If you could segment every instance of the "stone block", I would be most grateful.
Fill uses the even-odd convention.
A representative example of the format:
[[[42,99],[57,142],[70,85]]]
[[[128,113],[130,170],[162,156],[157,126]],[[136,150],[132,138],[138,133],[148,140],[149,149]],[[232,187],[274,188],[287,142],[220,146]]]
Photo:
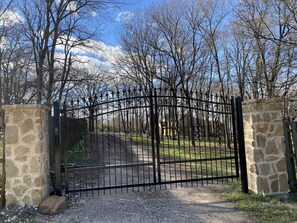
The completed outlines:
[[[266,144],[266,140],[267,140],[266,136],[262,134],[257,134],[256,137],[256,144],[258,148],[265,148]]]
[[[275,139],[271,139],[267,141],[266,149],[265,150],[265,154],[268,155],[273,155],[278,154],[278,148],[274,140]]]
[[[31,175],[26,175],[23,177],[23,181],[28,187],[32,187],[32,179]]]
[[[268,123],[264,123],[260,122],[261,123],[257,123],[255,126],[255,130],[257,133],[261,133],[265,134],[265,133],[269,132],[269,125]]]
[[[41,171],[41,167],[40,158],[37,156],[35,156],[31,158],[30,163],[30,171],[33,173],[40,173]]]
[[[15,155],[16,157],[28,155],[30,151],[30,148],[26,146],[22,145],[18,146],[15,148]]]
[[[35,153],[37,154],[39,154],[46,151],[43,149],[47,147],[45,146],[44,146],[40,141],[36,143],[35,148]]]
[[[9,159],[8,158],[5,162],[5,167],[6,177],[14,177],[19,176],[19,170],[15,164],[15,162]]]
[[[258,177],[257,178],[257,192],[260,193],[269,194],[271,192],[270,189],[268,181],[266,178]]]
[[[253,154],[254,154],[253,157],[253,161],[257,163],[263,162],[264,160],[264,155],[262,150],[258,149],[254,149]]]
[[[34,181],[34,186],[38,188],[42,187],[42,178],[39,176],[35,178]]]
[[[263,122],[267,122],[266,123],[271,121],[271,119],[270,112],[264,112],[263,115]]]
[[[13,116],[13,123],[16,124],[17,124],[24,120],[24,113],[23,115],[22,111],[18,110],[16,110],[12,112]]]
[[[7,193],[6,191],[5,198],[6,202],[6,206],[10,205],[11,204],[18,204],[18,200],[15,195],[14,195],[10,193]]]
[[[271,164],[267,163],[260,163],[259,162],[258,167],[259,176],[262,176],[267,177],[265,176],[271,175],[272,171],[271,170]]]
[[[273,133],[275,129],[275,125],[271,123],[269,125],[269,132]]]
[[[20,198],[21,197],[27,192],[28,188],[27,186],[22,184],[23,185],[16,185],[12,188],[14,193],[16,196],[16,197]]]
[[[270,181],[274,180],[278,180],[278,174],[274,174],[270,176],[269,175],[269,180],[272,180]]]
[[[248,170],[252,173],[256,173],[257,169],[255,163],[251,164],[250,164],[248,169],[250,169]]]
[[[289,189],[288,180],[287,172],[280,174],[279,177],[280,188],[279,191],[281,193],[287,193]]]
[[[280,124],[276,125],[275,129],[273,133],[274,136],[284,136],[284,129],[282,123],[278,123]]]
[[[13,125],[11,126],[6,126],[5,131],[5,142],[7,145],[12,144],[17,144],[19,140],[18,134],[19,130],[18,132],[18,127]]]
[[[256,123],[261,121],[262,119],[262,115],[260,114],[253,114],[252,117],[253,123]]]
[[[280,112],[272,112],[270,113],[271,119],[271,120],[275,121],[278,120],[282,120],[282,117]]]
[[[260,111],[262,111],[263,108],[262,103],[255,103],[250,105],[250,110],[254,113]]]
[[[22,162],[22,163],[26,162],[28,157],[26,156],[17,156],[19,157],[15,157],[15,161]]]
[[[256,180],[257,178],[255,174],[248,174],[248,185],[249,189],[255,192],[257,189],[257,180]]]
[[[28,174],[29,170],[29,166],[26,162],[24,165],[23,163],[22,170],[22,174]]]
[[[271,184],[271,191],[279,191],[279,180],[277,179],[273,180],[272,180],[270,184]]]
[[[265,157],[265,161],[269,163],[275,162],[275,161],[279,160],[279,155],[278,157],[276,153],[276,156],[275,154],[273,155],[266,155]]]
[[[39,212],[43,214],[53,215],[58,214],[64,211],[68,206],[67,198],[65,197],[58,197],[60,196],[53,195],[46,200],[41,203],[38,208]]]
[[[10,113],[5,113],[4,122],[6,125],[10,125],[13,124],[12,121],[12,119],[10,115],[8,114]]]
[[[32,203],[36,205],[41,203],[43,201],[43,197],[41,188],[37,188],[39,189],[34,189],[30,191],[30,195],[32,200]]]
[[[29,134],[27,134],[21,138],[21,142],[25,144],[29,144],[32,145],[32,141],[33,142],[35,138],[33,134],[31,133]]]
[[[242,107],[243,114],[249,114],[250,113],[250,109],[248,105],[243,104]]]
[[[281,111],[283,107],[282,108],[282,103],[267,103],[265,106],[265,110],[268,111]]]
[[[20,126],[21,134],[24,135],[30,131],[33,130],[33,125],[34,127],[33,120],[30,118],[29,118],[23,122]]]
[[[287,171],[286,161],[284,158],[280,160],[276,163],[277,171],[279,172],[283,172]]]
[[[245,142],[252,141],[253,139],[253,131],[249,129],[245,129],[244,131],[245,137]]]
[[[23,111],[25,117],[34,117],[35,115],[35,110],[34,112],[32,108],[31,110],[28,106],[26,110],[25,108]]]

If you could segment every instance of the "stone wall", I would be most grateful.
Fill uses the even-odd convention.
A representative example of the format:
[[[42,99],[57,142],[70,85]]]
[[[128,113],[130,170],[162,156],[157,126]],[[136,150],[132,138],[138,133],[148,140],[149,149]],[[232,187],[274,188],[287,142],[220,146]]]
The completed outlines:
[[[285,156],[284,134],[282,118],[283,119],[282,111],[283,107],[283,101],[278,99],[259,99],[257,100],[252,100],[244,102],[243,107],[244,128],[247,164],[249,190],[259,194],[273,195],[288,193],[288,181]]]
[[[3,107],[4,112],[5,134],[5,166],[6,178],[5,187],[6,193],[5,197],[7,206],[11,204],[17,204],[21,205],[26,204],[33,205],[37,205],[45,199],[46,199],[49,194],[49,175],[48,122],[48,111],[45,106],[37,105],[7,105]]]

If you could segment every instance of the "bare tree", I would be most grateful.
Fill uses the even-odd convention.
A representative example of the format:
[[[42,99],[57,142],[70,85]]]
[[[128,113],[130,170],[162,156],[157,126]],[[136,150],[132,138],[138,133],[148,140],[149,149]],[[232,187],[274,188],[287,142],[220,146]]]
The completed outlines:
[[[53,94],[53,90],[55,79],[55,66],[57,62],[56,57],[57,48],[59,44],[68,44],[67,40],[58,42],[65,37],[67,38],[72,37],[71,45],[76,45],[83,44],[85,40],[89,39],[93,36],[93,32],[89,32],[86,28],[86,21],[92,12],[99,12],[112,4],[116,4],[116,1],[108,0],[85,0],[81,1],[71,0],[56,1],[52,0],[46,1],[32,0],[24,0],[19,3],[19,9],[21,12],[24,19],[23,23],[26,28],[26,36],[31,43],[33,49],[36,77],[37,88],[36,90],[37,100],[38,104],[43,102],[50,105]],[[68,57],[65,70],[64,77],[65,77],[71,63],[70,57]],[[65,56],[70,56],[69,54]]]
[[[152,83],[155,80],[158,86],[171,89],[176,96],[177,88],[181,89],[186,98],[190,99],[192,93],[200,89],[210,90],[214,79],[218,77],[219,82],[223,84],[224,82],[223,74],[217,75],[218,69],[221,73],[220,62],[217,40],[219,26],[224,18],[224,14],[220,17],[215,17],[216,9],[218,5],[218,1],[214,2],[213,10],[206,12],[207,6],[201,8],[203,1],[185,1],[176,0],[172,1],[165,1],[161,4],[155,5],[143,12],[126,24],[124,32],[122,36],[125,61],[125,65],[128,65],[127,74],[136,75],[138,83],[142,81],[149,82],[151,86],[157,86]],[[176,116],[174,122],[177,126],[179,118]],[[192,119],[192,112],[191,108],[188,115]],[[208,26],[215,22],[214,27]],[[177,110],[171,114],[178,114]],[[193,125],[193,119],[189,123]],[[187,101],[190,107],[190,100]],[[192,131],[195,128],[191,126]],[[222,85],[221,90],[224,89]]]
[[[2,0],[0,3],[0,19],[3,19],[3,17],[5,14],[10,8],[14,0]]]
[[[281,96],[285,91],[284,86],[288,86],[286,83],[293,80],[291,75],[296,75],[291,68],[293,65],[293,60],[288,58],[294,57],[294,50],[292,50],[292,44],[286,44],[292,36],[292,29],[289,24],[292,22],[292,16],[286,8],[282,1],[256,1],[246,0],[241,1],[236,11],[236,15],[237,19],[234,21],[239,32],[237,30],[237,37],[239,33],[247,42],[254,56],[253,61],[253,69],[250,69],[250,83],[252,86],[253,97],[257,98]]]
[[[31,54],[30,47],[28,47],[28,42],[25,41],[22,28],[20,24],[21,23],[21,19],[17,12],[15,12],[12,6],[12,1],[9,1],[1,11],[0,24],[0,106],[3,103],[7,104],[16,103],[26,103],[28,99],[27,93],[28,89],[33,87],[32,85],[30,73],[31,69],[30,65],[32,61],[31,60]],[[5,2],[1,5],[2,7]]]

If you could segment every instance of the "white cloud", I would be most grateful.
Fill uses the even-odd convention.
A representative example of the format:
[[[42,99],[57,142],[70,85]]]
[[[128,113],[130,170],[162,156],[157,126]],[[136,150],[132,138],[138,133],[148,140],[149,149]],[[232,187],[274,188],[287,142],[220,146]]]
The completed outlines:
[[[118,63],[119,59],[122,55],[122,51],[121,51],[120,47],[116,47],[108,45],[102,42],[93,40],[88,40],[83,44],[86,46],[78,46],[71,49],[71,51],[76,61],[74,65],[75,69],[80,69],[90,73],[97,71],[101,71],[105,73],[116,73],[114,65]],[[63,48],[61,41],[57,47],[57,57],[59,60],[63,60],[63,52],[62,54]]]
[[[94,17],[98,16],[98,13],[94,11],[92,11],[91,14],[92,17]]]
[[[9,10],[5,11],[1,16],[0,19],[0,26],[8,27],[23,22],[23,18],[16,12],[11,10]],[[1,11],[0,13],[1,14]]]
[[[123,12],[118,13],[117,17],[115,19],[116,22],[127,21],[134,16],[134,13],[127,11]]]

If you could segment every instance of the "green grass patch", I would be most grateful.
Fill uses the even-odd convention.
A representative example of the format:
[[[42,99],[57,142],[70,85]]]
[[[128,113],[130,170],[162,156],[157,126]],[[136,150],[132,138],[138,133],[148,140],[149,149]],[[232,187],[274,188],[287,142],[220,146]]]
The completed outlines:
[[[204,141],[196,142],[194,147],[190,140],[185,140],[183,139],[178,142],[178,140],[165,139],[160,141],[160,151],[161,155],[173,157],[183,159],[192,159],[198,157],[202,159],[206,158],[227,157],[235,155],[230,153],[232,153],[234,148],[227,148],[225,144],[219,144],[215,142]],[[147,146],[152,146],[152,142],[150,136],[140,136],[135,135],[131,136],[133,143],[140,145]],[[154,142],[156,145],[156,140]]]
[[[68,148],[68,162],[70,163],[83,164],[90,159],[90,155],[87,151],[87,150],[90,146],[90,136],[91,135],[87,134],[76,144]]]
[[[160,140],[159,150],[161,159],[167,161],[188,160],[187,164],[184,164],[188,167],[200,171],[202,175],[206,176],[228,176],[235,175],[235,160],[227,157],[234,156],[233,148],[227,148],[226,144],[220,144],[216,142],[204,141],[196,141],[194,147],[189,139],[172,140],[172,139],[165,138],[162,140]],[[143,146],[152,147],[152,142],[150,136],[145,135],[141,136],[135,135],[130,136],[133,143],[139,146]],[[220,159],[221,158],[229,158],[227,159]],[[156,139],[155,141],[155,147],[156,145]],[[192,162],[191,160],[197,160]]]
[[[245,194],[240,192],[240,186],[239,182],[234,182],[229,185],[223,196],[228,200],[234,203],[236,207],[242,210],[248,212],[252,216],[257,217],[261,223],[267,222],[272,223],[286,223],[297,222],[297,194],[290,195],[288,199],[252,194]]]

